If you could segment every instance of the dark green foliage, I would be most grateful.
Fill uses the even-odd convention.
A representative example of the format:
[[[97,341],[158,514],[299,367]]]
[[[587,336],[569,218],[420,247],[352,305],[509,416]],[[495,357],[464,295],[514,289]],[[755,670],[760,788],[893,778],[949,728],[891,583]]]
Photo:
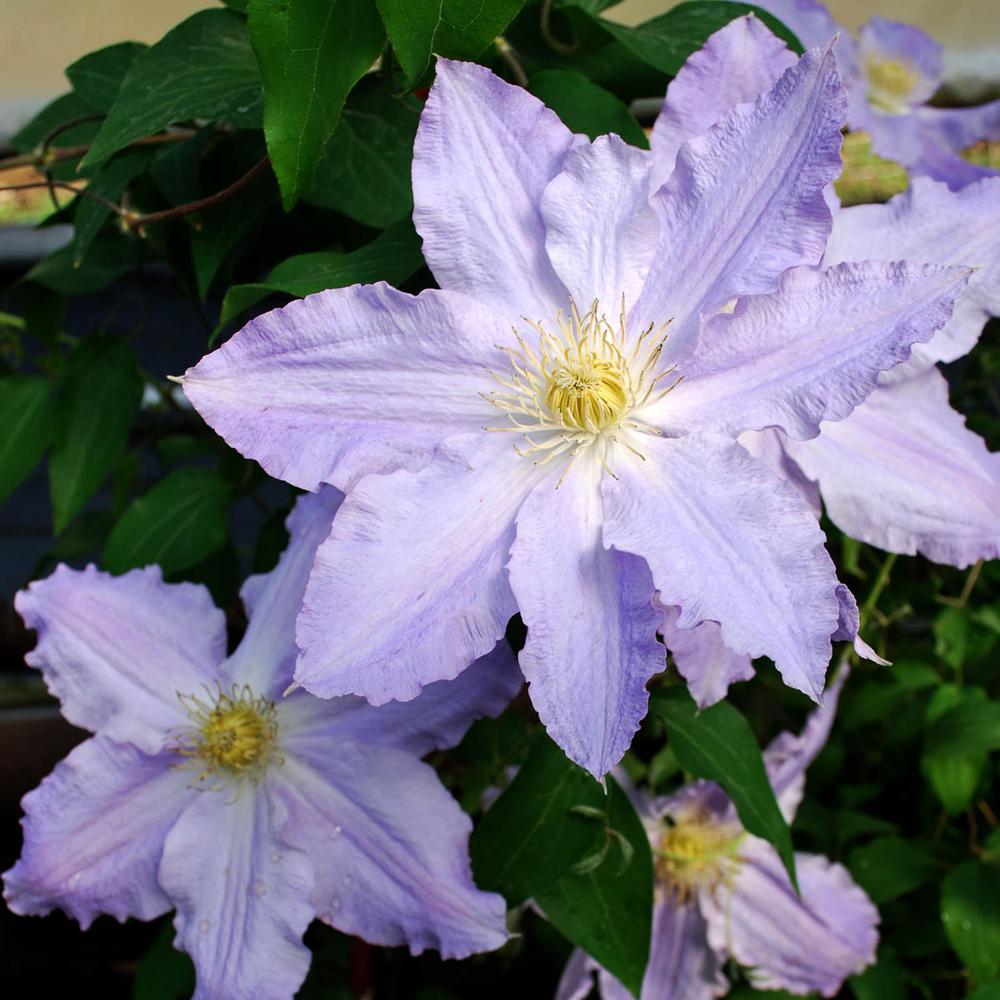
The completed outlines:
[[[574,764],[544,734],[539,733],[515,778],[486,814],[474,834],[471,845],[473,869],[478,885],[502,892],[509,905],[513,906],[544,891],[595,849],[601,837],[601,828],[579,809],[603,811],[605,794],[594,778]]]
[[[81,343],[67,359],[57,386],[56,425],[50,462],[50,491],[53,508],[54,533],[59,534],[99,486],[124,451],[131,425],[140,401],[142,386],[134,353],[124,342],[116,339],[95,338]]]
[[[408,218],[412,211],[412,194],[410,171],[413,143],[422,103],[411,96],[393,94],[388,80],[369,77],[360,82],[349,98],[336,131],[325,147],[317,169],[316,187],[306,199],[309,203],[338,211],[366,225],[382,228]]]
[[[245,21],[237,15],[219,8],[197,12],[136,58],[126,75],[83,166],[96,166],[130,143],[172,124],[198,119],[208,119],[240,128],[260,128],[263,114],[263,98],[261,76],[250,42]]]
[[[529,89],[560,116],[570,129],[593,138],[606,133],[615,133],[628,142],[642,148],[649,148],[648,140],[629,108],[613,94],[592,83],[582,74],[573,70],[541,70],[530,79]]]
[[[249,0],[249,31],[261,70],[265,98],[264,131],[271,163],[279,182],[286,211],[292,208],[301,195],[313,191],[320,152],[335,130],[348,93],[376,59],[386,38],[373,0],[257,0]]]
[[[0,501],[4,500],[24,479],[39,462],[52,436],[52,405],[50,384],[44,378],[27,375],[10,375],[0,379],[0,425],[5,429],[0,441]]]
[[[408,77],[413,81],[419,80],[430,66],[432,54],[457,59],[475,60],[505,28],[523,5],[523,0],[494,0],[490,3],[483,3],[479,0],[377,0],[378,8],[396,56]]]
[[[103,567],[115,574],[151,564],[159,564],[167,575],[186,569],[200,562],[224,544],[227,537],[226,510],[230,500],[230,487],[220,475],[211,469],[193,467],[174,470],[162,479],[148,493],[132,502],[111,531],[104,550]]]
[[[543,912],[569,940],[595,958],[635,995],[639,995],[648,956],[652,913],[652,859],[647,834],[633,807],[616,782],[608,782],[607,814],[599,820],[603,826],[602,841],[590,858],[585,858],[535,897]]]

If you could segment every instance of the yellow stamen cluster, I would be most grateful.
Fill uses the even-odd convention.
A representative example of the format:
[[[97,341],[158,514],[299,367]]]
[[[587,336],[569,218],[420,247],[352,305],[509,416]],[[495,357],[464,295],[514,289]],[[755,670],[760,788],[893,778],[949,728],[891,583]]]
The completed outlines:
[[[268,765],[277,759],[277,716],[275,704],[266,698],[255,696],[248,686],[234,687],[228,692],[220,690],[206,700],[194,695],[178,695],[194,725],[182,735],[175,750],[201,769],[197,780],[202,781],[209,777],[259,779]]]
[[[636,411],[659,400],[676,385],[676,381],[664,388],[659,387],[674,369],[658,371],[667,325],[655,331],[651,324],[629,344],[623,301],[618,326],[611,326],[596,301],[582,317],[573,304],[568,314],[557,313],[554,333],[537,323],[525,320],[537,336],[524,336],[515,329],[516,348],[500,347],[508,356],[511,371],[503,374],[490,373],[501,388],[485,397],[509,418],[508,425],[487,428],[492,431],[513,431],[523,435],[526,446],[519,454],[541,454],[538,465],[566,455],[574,457],[585,447],[597,441],[620,441],[620,432],[627,430],[660,433],[634,416]]]
[[[655,871],[658,882],[681,901],[687,900],[698,890],[711,889],[720,884],[731,882],[739,866],[738,849],[744,834],[740,827],[695,816],[664,827],[654,848]]]
[[[578,430],[595,432],[619,423],[628,403],[625,373],[619,365],[599,358],[590,352],[559,366],[550,374],[545,389],[545,400],[551,412],[560,414],[565,424]]]
[[[864,62],[864,71],[868,84],[867,94],[869,102],[874,108],[890,114],[900,114],[908,112],[908,100],[919,80],[919,73],[905,60],[869,56]]]

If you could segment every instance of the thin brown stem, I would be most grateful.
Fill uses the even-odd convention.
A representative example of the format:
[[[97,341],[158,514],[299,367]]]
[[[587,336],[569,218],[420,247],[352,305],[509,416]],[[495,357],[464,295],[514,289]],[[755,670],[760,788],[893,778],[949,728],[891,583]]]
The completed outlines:
[[[245,187],[268,167],[269,159],[266,155],[248,171],[225,189],[195,201],[161,211],[144,214],[137,214],[101,196],[91,192],[86,188],[77,187],[72,184],[49,179],[14,185],[0,186],[0,192],[34,189],[45,187],[67,190],[81,196],[88,197],[104,206],[121,218],[127,228],[138,230],[149,224],[183,216],[209,208],[227,199]]]
[[[169,209],[142,215],[134,215],[128,218],[129,226],[135,228],[200,211],[211,207],[229,198],[244,188],[269,167],[269,157],[265,155],[243,175],[226,188],[212,195]]]
[[[0,159],[0,171],[28,166],[39,168],[46,167],[83,156],[91,149],[91,143],[72,146],[49,148],[41,147],[37,150]],[[190,129],[182,129],[169,132],[161,133],[141,138],[130,144],[127,148],[157,145],[186,140],[194,137],[197,133]]]
[[[78,125],[85,124],[102,120],[106,116],[102,113],[97,113],[74,117],[58,124],[51,129],[44,135],[39,144],[42,149],[47,148],[57,136]]]
[[[529,79],[514,49],[502,35],[495,38],[494,44],[498,52],[510,69],[517,83],[527,90]]]
[[[540,32],[543,38],[550,48],[561,54],[572,54],[578,50],[578,42],[567,43],[560,40],[553,35],[550,22],[553,0],[543,0],[540,16]]]
[[[967,575],[961,594],[957,598],[946,596],[938,596],[937,599],[940,603],[959,608],[965,607],[969,600],[983,568],[983,560],[980,560],[974,564]]]

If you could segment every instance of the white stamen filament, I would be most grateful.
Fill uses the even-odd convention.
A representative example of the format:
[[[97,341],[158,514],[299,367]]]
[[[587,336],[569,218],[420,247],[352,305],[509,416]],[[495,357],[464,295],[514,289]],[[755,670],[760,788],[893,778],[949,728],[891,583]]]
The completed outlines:
[[[551,333],[540,323],[525,320],[539,336],[533,348],[515,328],[514,335],[518,347],[499,347],[509,358],[510,370],[502,374],[489,372],[499,388],[483,396],[507,417],[509,424],[485,428],[490,431],[519,433],[524,439],[516,453],[533,459],[538,466],[566,456],[570,460],[558,483],[562,482],[574,458],[590,445],[601,445],[597,453],[603,469],[613,475],[605,462],[609,443],[621,444],[642,459],[641,451],[623,439],[623,432],[661,433],[635,416],[637,411],[662,399],[679,383],[679,377],[664,388],[661,383],[673,373],[673,367],[657,372],[668,323],[655,330],[652,323],[629,345],[624,300],[616,328],[600,312],[597,300],[582,317],[572,302],[568,316],[560,311],[556,317],[556,334]]]

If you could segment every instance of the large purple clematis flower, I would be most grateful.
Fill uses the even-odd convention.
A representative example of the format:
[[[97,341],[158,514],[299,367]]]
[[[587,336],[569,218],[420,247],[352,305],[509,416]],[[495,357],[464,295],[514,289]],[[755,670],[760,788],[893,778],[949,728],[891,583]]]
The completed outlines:
[[[796,853],[796,868],[802,896],[797,895],[774,847],[744,831],[728,798],[716,784],[696,781],[666,798],[651,800],[636,790],[631,794],[647,829],[654,857],[656,881],[650,954],[639,1000],[704,1000],[725,995],[731,989],[722,969],[729,958],[746,967],[755,987],[834,996],[846,978],[873,964],[878,940],[878,911],[842,866],[817,855]],[[783,813],[791,821],[802,797],[805,770],[827,740],[836,707],[839,681],[810,719],[801,735],[781,734],[764,753],[769,776]],[[632,995],[613,976],[579,950],[572,955],[558,987],[557,1000],[582,1000],[590,994],[595,972],[602,1000],[627,1000]]]
[[[717,621],[726,645],[744,655],[770,655],[787,683],[817,699],[847,604],[815,519],[797,491],[748,455],[735,439],[746,430],[778,425],[796,438],[816,435],[821,420],[845,417],[876,386],[879,372],[895,366],[946,321],[968,274],[963,269],[908,263],[846,264],[817,272],[831,223],[823,191],[840,170],[839,148],[846,103],[829,48],[796,59],[758,101],[729,110],[713,128],[682,144],[667,182],[657,188],[652,157],[608,135],[592,143],[572,134],[539,100],[478,66],[442,60],[418,130],[414,154],[414,216],[428,262],[442,288],[411,297],[382,284],[331,290],[265,314],[187,372],[183,386],[194,406],[229,443],[276,475],[309,490],[329,482],[350,492],[326,542],[320,547],[297,627],[297,682],[320,696],[360,694],[374,703],[414,698],[427,683],[454,677],[494,645],[517,610],[529,628],[521,662],[535,707],[551,735],[572,758],[598,776],[619,761],[646,710],[645,682],[664,666],[654,597],[679,611],[679,628]]]
[[[874,151],[905,165],[913,174],[930,176],[956,189],[997,172],[968,162],[958,154],[979,140],[1000,140],[1000,100],[969,108],[949,109],[927,105],[942,80],[942,47],[919,28],[875,17],[860,29],[857,42],[844,32],[836,46],[838,64],[850,96],[849,127],[869,131]],[[807,46],[821,44],[842,30],[818,0],[763,0],[758,6],[780,18]]]
[[[457,742],[475,716],[500,712],[521,684],[515,662],[503,643],[452,684],[429,686],[415,702],[376,709],[356,697],[323,702],[300,691],[282,700],[294,663],[293,625],[316,547],[325,536],[341,495],[328,488],[299,502],[288,522],[292,541],[272,574],[249,578],[242,592],[251,620],[242,644],[226,659],[225,619],[202,586],[163,583],[155,566],[116,578],[89,568],[81,573],[64,567],[17,595],[17,609],[40,638],[28,662],[41,669],[70,721],[97,734],[74,750],[26,799],[22,858],[5,876],[5,899],[16,914],[43,914],[60,906],[86,928],[99,913],[150,920],[176,907],[177,946],[192,955],[197,971],[197,998],[235,1000],[291,998],[306,975],[310,957],[300,938],[313,917],[378,944],[437,949],[454,958],[499,947],[506,939],[503,900],[474,886],[466,850],[471,823],[419,755]]]
[[[746,433],[740,440],[756,456],[797,486],[819,515],[821,494],[831,519],[849,535],[895,552],[916,553],[957,566],[1000,555],[1000,460],[948,405],[946,382],[933,367],[936,362],[954,360],[973,348],[989,315],[1000,315],[1000,178],[987,178],[956,192],[928,178],[914,178],[911,189],[887,204],[834,209],[833,231],[823,259],[826,266],[848,261],[903,259],[977,266],[951,317],[928,343],[915,345],[910,361],[880,376],[880,387],[845,420],[824,422],[819,437],[798,441],[777,429]],[[701,51],[691,57],[671,84],[652,136],[652,153],[660,173],[668,177],[681,142],[720,118],[732,105],[754,100],[779,77],[795,56],[757,19],[743,17],[716,33]],[[662,635],[697,702],[704,707],[724,697],[730,683],[753,676],[752,657],[727,649],[717,625],[709,621],[689,631],[677,628],[677,609],[665,608]]]

